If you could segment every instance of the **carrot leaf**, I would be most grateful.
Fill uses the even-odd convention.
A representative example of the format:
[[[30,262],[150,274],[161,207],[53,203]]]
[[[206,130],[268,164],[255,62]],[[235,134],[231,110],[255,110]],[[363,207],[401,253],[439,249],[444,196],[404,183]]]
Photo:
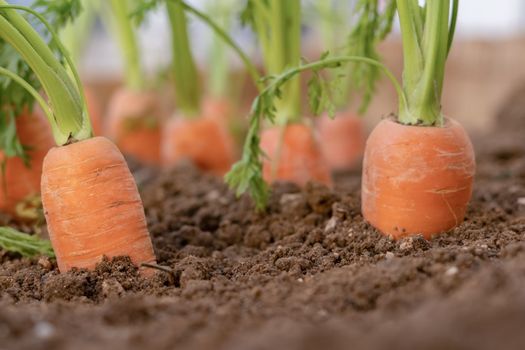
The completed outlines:
[[[328,57],[325,53],[320,60],[284,70],[281,74],[269,76],[264,79],[267,83],[266,87],[255,99],[250,112],[250,124],[244,145],[242,158],[232,168],[225,178],[230,187],[235,190],[238,196],[247,191],[255,202],[257,208],[261,210],[265,208],[268,195],[268,188],[262,177],[263,159],[265,155],[260,146],[260,139],[259,135],[262,124],[265,120],[274,123],[276,119],[276,101],[284,97],[281,88],[291,79],[296,78],[299,73],[306,71],[312,71],[317,74],[324,69],[336,69],[349,62],[361,62],[379,67],[391,81],[399,96],[399,105],[405,105],[405,99],[402,88],[392,73],[383,65],[379,62],[369,58],[357,56],[350,56]],[[328,94],[329,89],[325,89],[320,81],[311,83],[312,94],[317,101],[313,104],[314,112],[319,113],[325,108],[334,112],[333,102],[324,94]]]
[[[41,238],[37,236],[21,232],[9,227],[0,227],[0,248],[4,249],[4,250],[21,254],[23,256],[29,257],[42,256],[55,257],[50,241]]]

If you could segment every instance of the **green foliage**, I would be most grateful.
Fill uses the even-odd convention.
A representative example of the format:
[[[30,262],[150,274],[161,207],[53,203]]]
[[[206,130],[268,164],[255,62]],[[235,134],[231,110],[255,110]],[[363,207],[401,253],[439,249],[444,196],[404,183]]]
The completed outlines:
[[[82,11],[82,5],[80,0],[36,0],[31,7],[42,14],[55,30],[61,28],[75,20]]]
[[[278,75],[265,77],[266,87],[253,102],[250,113],[250,125],[245,141],[242,158],[232,168],[225,178],[230,187],[234,189],[239,196],[247,191],[255,202],[257,209],[261,210],[265,208],[268,196],[268,185],[263,181],[262,173],[264,152],[260,147],[260,137],[261,125],[265,120],[271,123],[275,123],[277,111],[276,102],[283,97],[282,88],[288,81],[304,71],[311,70],[314,74],[309,83],[309,94],[312,100],[310,104],[313,113],[319,114],[326,110],[333,114],[335,110],[335,104],[332,89],[339,84],[328,83],[322,78],[321,69],[338,69],[345,63],[355,60],[368,60],[367,58],[345,57],[329,57],[328,53],[324,53],[320,60],[290,68]],[[369,64],[380,64],[371,60]]]
[[[317,116],[326,111],[331,118],[335,117],[337,106],[337,101],[341,100],[343,92],[341,88],[345,77],[345,74],[336,74],[329,79],[324,77],[321,71],[326,68],[330,68],[334,70],[334,72],[338,72],[342,66],[340,63],[335,63],[331,66],[322,66],[312,69],[312,75],[307,84],[308,98],[310,109],[315,116]],[[329,52],[327,51],[320,56],[321,61],[329,58]]]
[[[376,60],[381,59],[377,50],[377,45],[382,41],[391,30],[396,10],[396,0],[388,0],[383,4],[384,8],[382,10],[378,0],[358,0],[354,10],[354,17],[358,19],[355,25],[354,25],[348,38],[346,54],[352,56],[358,56],[370,58]],[[362,100],[359,109],[359,113],[365,112],[375,92],[376,83],[380,76],[380,68],[361,62],[350,63],[349,72],[350,86],[352,91],[358,91],[362,93]]]
[[[16,127],[15,118],[22,113],[23,110],[31,111],[34,103],[34,97],[25,89],[19,84],[8,77],[4,76],[0,76],[0,150],[5,153],[8,157],[22,157],[27,163],[28,159],[25,149],[18,139],[16,131]],[[55,30],[60,28],[72,20],[80,13],[81,9],[80,0],[38,0],[33,3],[34,8],[46,17]],[[0,66],[9,70],[15,73],[37,90],[41,90],[41,85],[39,80],[29,66],[12,46],[0,38]],[[43,25],[29,14],[24,13],[24,16],[37,28],[45,32]],[[47,44],[59,55],[59,50],[53,39],[48,35]],[[2,11],[0,8],[0,15]]]
[[[9,227],[0,227],[0,248],[8,251],[15,252],[27,257],[31,257],[43,255],[50,257],[55,257],[50,241],[42,239],[34,235],[31,235],[21,232]]]

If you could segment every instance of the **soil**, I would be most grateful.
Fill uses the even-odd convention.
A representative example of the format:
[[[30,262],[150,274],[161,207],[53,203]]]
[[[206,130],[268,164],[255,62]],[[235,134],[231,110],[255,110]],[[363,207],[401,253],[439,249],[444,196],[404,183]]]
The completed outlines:
[[[470,349],[525,349],[525,203],[525,130],[515,128],[496,130],[489,137],[475,138],[478,167],[473,198],[465,220],[458,228],[427,241],[417,236],[396,241],[380,234],[365,222],[360,214],[360,171],[337,175],[335,190],[312,184],[303,189],[290,184],[275,184],[267,213],[255,213],[248,197],[237,200],[220,179],[200,173],[189,165],[159,174],[134,167],[141,178],[143,198],[159,264],[168,267],[168,271],[157,271],[153,278],[143,279],[126,257],[103,261],[95,271],[74,271],[60,275],[54,262],[44,258],[30,260],[0,250],[0,349],[261,349]]]

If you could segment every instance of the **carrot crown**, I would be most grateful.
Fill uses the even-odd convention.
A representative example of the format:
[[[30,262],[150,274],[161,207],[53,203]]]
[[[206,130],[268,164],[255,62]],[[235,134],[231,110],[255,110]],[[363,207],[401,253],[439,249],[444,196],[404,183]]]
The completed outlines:
[[[441,112],[441,99],[446,60],[451,46],[455,30],[458,6],[458,0],[427,0],[424,5],[420,6],[417,0],[397,0],[397,7],[401,28],[403,47],[404,64],[403,75],[403,87],[407,104],[399,109],[399,121],[404,124],[441,125],[443,120]]]
[[[0,0],[0,37],[13,47],[30,67],[37,77],[48,98],[47,102],[31,84],[18,74],[5,68],[0,68],[0,74],[6,76],[24,88],[26,92],[32,96],[42,108],[51,126],[56,144],[62,145],[75,140],[81,140],[91,137],[92,133],[89,118],[81,88],[80,80],[69,55],[62,45],[50,24],[37,12],[27,7],[10,5],[5,0]],[[23,11],[31,14],[43,23],[68,64],[64,64],[55,55],[50,47],[24,17],[16,11]],[[74,80],[68,75],[67,67],[71,68]]]

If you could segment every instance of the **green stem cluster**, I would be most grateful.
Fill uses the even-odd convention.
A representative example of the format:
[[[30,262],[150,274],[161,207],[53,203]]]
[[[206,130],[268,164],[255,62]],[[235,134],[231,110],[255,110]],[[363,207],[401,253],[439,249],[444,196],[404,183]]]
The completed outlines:
[[[263,85],[261,81],[261,77],[257,69],[248,56],[233,40],[229,34],[224,30],[206,14],[200,11],[194,7],[183,1],[181,3],[185,10],[191,13],[200,19],[207,24],[222,41],[227,45],[236,53],[243,63],[254,83],[258,87],[259,91],[262,91]]]
[[[15,48],[35,73],[40,81],[49,100],[48,104],[38,97],[36,101],[41,104],[51,125],[55,140],[58,145],[63,145],[72,140],[82,140],[91,136],[92,132],[78,75],[67,52],[60,43],[58,37],[49,24],[40,14],[26,7],[9,5],[6,1],[0,0],[0,37]],[[73,72],[74,82],[70,77],[66,68],[54,54],[52,50],[29,23],[16,10],[25,11],[35,16],[43,23],[64,56],[68,65]],[[28,89],[28,84],[24,85],[20,79],[14,79],[35,96],[35,92]],[[13,78],[16,74],[3,70],[2,74]]]
[[[190,42],[188,37],[187,20],[184,11],[184,4],[179,0],[167,1],[167,9],[172,37],[172,68],[173,72],[177,98],[177,103],[185,117],[191,117],[196,115],[200,108],[200,101],[201,97],[199,79],[197,68],[191,52]]]
[[[136,33],[130,18],[130,12],[128,0],[110,0],[110,2],[112,13],[112,19],[111,23],[121,49],[122,59],[124,60],[126,85],[129,89],[138,90],[142,89],[144,84],[143,76],[141,67],[140,52],[138,45]]]
[[[253,25],[256,32],[262,48],[263,57],[267,75],[275,75],[280,73],[287,68],[300,65],[301,59],[301,8],[299,0],[268,0],[267,2],[261,1],[253,1],[254,10],[253,19]],[[283,124],[299,120],[301,116],[300,85],[300,79],[296,77],[287,82],[287,85],[283,87],[282,97],[276,107],[278,111],[279,116],[278,123]]]
[[[399,109],[399,121],[404,124],[442,125],[443,119],[441,111],[441,100],[444,77],[445,65],[454,33],[457,14],[458,0],[453,0],[452,13],[452,18],[449,26],[450,8],[450,0],[427,0],[424,7],[420,6],[417,0],[397,0],[397,8],[400,21],[403,45],[404,66],[403,73],[403,87],[407,100],[407,105]]]

